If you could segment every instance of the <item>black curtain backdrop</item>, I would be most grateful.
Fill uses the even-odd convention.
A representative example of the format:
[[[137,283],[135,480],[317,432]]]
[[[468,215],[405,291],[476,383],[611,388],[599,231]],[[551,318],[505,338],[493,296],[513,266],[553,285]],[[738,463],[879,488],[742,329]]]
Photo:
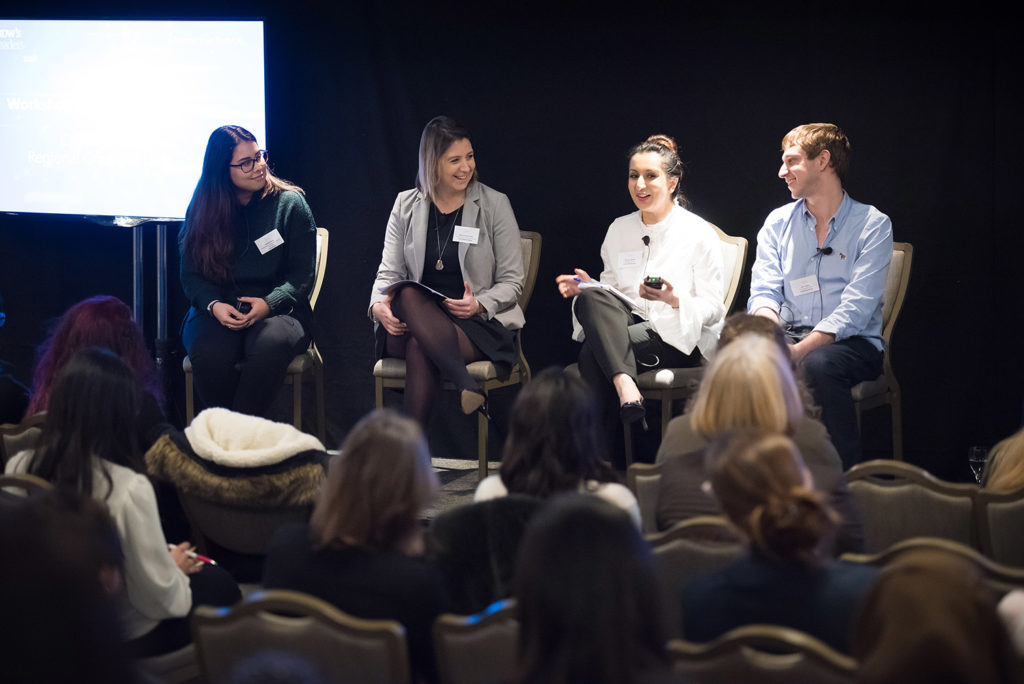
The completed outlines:
[[[2,13],[40,18],[263,18],[266,22],[268,135],[275,172],[303,186],[318,223],[331,231],[328,273],[316,314],[326,369],[330,447],[373,405],[371,329],[365,309],[394,195],[414,183],[419,132],[430,117],[445,112],[470,126],[481,180],[509,195],[521,228],[543,233],[543,257],[524,335],[525,353],[535,369],[574,361],[568,304],[555,294],[553,278],[575,266],[600,272],[599,245],[611,219],[634,210],[626,189],[626,149],[653,132],[674,135],[688,169],[683,185],[696,213],[751,243],[737,305],[746,302],[757,231],[769,210],[790,200],[777,174],[780,139],[793,125],[815,121],[835,121],[847,131],[855,148],[846,189],[891,216],[896,240],[914,244],[915,258],[908,297],[892,343],[893,365],[903,390],[905,458],[950,479],[965,479],[967,446],[992,444],[1021,426],[1023,380],[1020,346],[1018,183],[1019,140],[1010,117],[1021,62],[1012,31],[982,5],[966,16],[924,16],[880,6],[775,15],[755,4],[623,3],[611,10],[587,5],[394,3],[335,5],[321,11],[276,3],[213,2],[142,8],[122,2],[95,3],[88,12],[61,3]],[[103,292],[130,300],[130,233],[72,217],[0,215],[0,289],[7,304],[8,324],[0,332],[0,352],[26,381],[48,323],[74,301]],[[177,352],[166,368],[172,417],[181,420],[183,402],[178,325],[186,309],[172,262],[169,326]],[[437,420],[432,433],[436,450],[473,456],[473,420]],[[866,416],[867,457],[889,456],[889,421],[883,408]],[[499,445],[508,396],[499,398],[492,448]],[[149,267],[146,331],[153,338],[153,268]],[[161,134],[154,130],[149,148],[158,162]],[[152,103],[131,104],[130,92],[121,106],[137,106],[141,118]]]

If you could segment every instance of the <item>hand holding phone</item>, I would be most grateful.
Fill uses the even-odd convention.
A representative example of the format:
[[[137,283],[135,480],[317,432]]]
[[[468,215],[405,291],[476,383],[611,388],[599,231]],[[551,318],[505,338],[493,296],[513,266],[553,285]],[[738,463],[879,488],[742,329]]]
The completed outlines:
[[[648,276],[644,278],[643,284],[648,287],[654,289],[660,290],[664,287],[664,283],[662,277]]]

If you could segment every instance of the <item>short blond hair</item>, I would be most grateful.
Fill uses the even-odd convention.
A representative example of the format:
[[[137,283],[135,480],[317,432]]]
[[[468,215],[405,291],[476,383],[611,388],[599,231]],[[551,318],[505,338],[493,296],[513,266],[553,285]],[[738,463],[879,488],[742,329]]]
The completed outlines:
[[[789,361],[773,341],[752,333],[745,333],[719,351],[705,373],[691,409],[691,424],[696,431],[708,439],[728,430],[740,428],[756,428],[771,433],[791,435],[797,422],[803,414],[803,404]]]
[[[992,449],[986,470],[985,489],[995,493],[1012,493],[1024,488],[1024,428],[997,444]]]

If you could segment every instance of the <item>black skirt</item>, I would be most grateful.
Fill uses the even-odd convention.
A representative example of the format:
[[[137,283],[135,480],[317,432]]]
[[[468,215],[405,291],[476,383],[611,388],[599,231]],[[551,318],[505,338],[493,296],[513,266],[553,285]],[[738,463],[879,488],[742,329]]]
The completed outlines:
[[[515,331],[505,328],[496,318],[486,319],[480,316],[474,316],[467,319],[459,318],[450,314],[439,301],[436,305],[457,326],[465,333],[467,337],[486,359],[497,365],[500,376],[507,376],[518,359]],[[384,358],[387,332],[382,325],[377,324],[375,332],[375,359]]]

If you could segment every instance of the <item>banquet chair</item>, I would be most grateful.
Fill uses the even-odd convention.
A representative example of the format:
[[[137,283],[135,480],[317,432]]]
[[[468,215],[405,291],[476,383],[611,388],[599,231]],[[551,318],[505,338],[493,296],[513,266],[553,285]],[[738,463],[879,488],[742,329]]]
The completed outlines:
[[[20,451],[34,448],[41,434],[46,418],[46,411],[24,418],[20,423],[0,425],[0,472],[8,460]]]
[[[856,465],[846,473],[849,487],[861,511],[865,530],[866,552],[871,553],[879,552],[904,539],[923,536],[946,538],[977,548],[978,544],[974,521],[974,502],[979,489],[975,484],[946,482],[935,477],[921,468],[904,462],[888,460],[873,460]]]
[[[1014,567],[995,561],[974,549],[952,540],[935,537],[916,537],[901,541],[879,553],[871,554],[843,554],[840,559],[845,562],[872,566],[882,568],[908,552],[920,550],[936,550],[958,556],[974,564],[979,570],[994,594],[1004,594],[1012,590],[1024,590],[1024,567]]]
[[[903,460],[902,441],[901,402],[900,386],[893,373],[891,363],[891,337],[906,296],[913,258],[913,248],[910,243],[896,242],[893,246],[893,255],[883,295],[882,322],[882,336],[884,341],[883,372],[878,378],[860,383],[851,389],[859,430],[862,412],[885,405],[890,405],[892,431],[892,447],[893,459]]]
[[[439,684],[487,684],[500,681],[512,681],[516,673],[516,663],[519,628],[514,600],[508,599],[497,602],[481,613],[468,616],[445,614],[438,617],[434,626],[434,640]]]
[[[472,362],[466,365],[470,375],[481,384],[485,398],[493,390],[529,382],[531,371],[523,353],[522,340],[522,330],[515,330],[515,342],[518,358],[507,377],[500,376],[494,363],[487,360]],[[542,242],[540,233],[528,231],[520,231],[522,258],[525,275],[522,291],[518,299],[519,306],[525,312],[530,301],[538,273]],[[378,360],[373,369],[375,380],[375,405],[377,409],[383,408],[383,392],[384,388],[404,389],[406,374],[405,359],[387,357]],[[477,411],[477,446],[479,479],[483,480],[488,473],[487,450],[489,419],[482,411]],[[450,382],[444,382],[443,389],[454,389]]]
[[[998,562],[1018,567],[1024,567],[1024,546],[1021,542],[1021,532],[1024,528],[1024,489],[1012,493],[1002,494],[991,492],[981,489],[976,496],[975,503],[976,525],[980,549],[986,556]]]
[[[324,601],[304,593],[285,590],[258,591],[231,607],[197,606],[190,620],[203,681],[226,682],[233,666],[242,660],[271,651],[297,656],[320,670],[333,681],[372,684],[406,684],[410,677],[404,626],[394,620],[369,620],[352,617]]]
[[[326,435],[323,360],[315,342],[311,341],[309,347],[302,353],[295,356],[288,366],[284,382],[292,386],[292,399],[293,425],[298,429],[302,429],[302,380],[305,374],[312,373],[316,395],[316,405],[317,435],[321,442],[325,441]],[[329,233],[326,228],[317,227],[316,235],[315,278],[309,297],[310,308],[314,310],[321,291],[326,272],[329,238]],[[187,355],[182,364],[185,375],[186,415],[186,424],[190,424],[195,416],[194,381],[191,360]]]
[[[645,536],[653,550],[656,574],[660,585],[663,624],[669,637],[681,637],[682,619],[680,605],[680,590],[691,581],[701,576],[722,568],[739,559],[744,553],[744,546],[726,524],[724,519],[716,516],[700,516],[687,520],[681,521],[666,531]]]
[[[18,504],[31,497],[44,493],[53,489],[53,484],[37,476],[25,473],[17,474],[0,474],[0,505],[5,506]]]
[[[645,534],[657,532],[657,507],[661,477],[662,464],[634,463],[628,466],[626,475],[627,486],[636,497],[641,517],[641,532]]]
[[[698,644],[676,639],[669,641],[668,649],[674,672],[686,680],[708,684],[732,684],[736,682],[757,682],[761,684],[788,684],[792,682],[813,682],[817,684],[853,684],[856,680],[857,665],[855,660],[834,650],[819,640],[805,633],[782,626],[757,624],[738,627],[707,644]]]

